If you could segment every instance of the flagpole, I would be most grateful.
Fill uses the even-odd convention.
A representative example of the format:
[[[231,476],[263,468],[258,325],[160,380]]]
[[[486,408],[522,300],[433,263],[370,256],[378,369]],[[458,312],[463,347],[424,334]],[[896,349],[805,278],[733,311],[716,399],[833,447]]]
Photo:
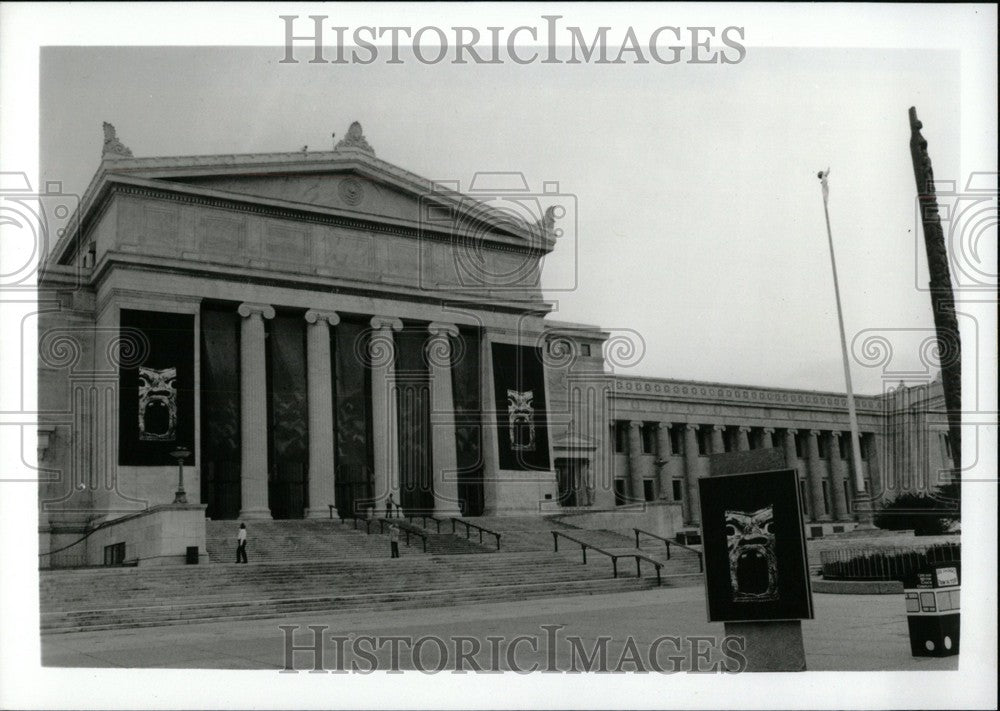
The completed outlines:
[[[828,206],[829,191],[828,184],[829,168],[825,171],[821,171],[817,174],[821,182],[826,226],[829,247],[841,345],[852,446],[852,457],[855,475],[855,509],[860,525],[871,525],[870,499],[867,495],[863,472],[860,445],[860,437],[850,369],[849,360],[839,287],[839,283]]]

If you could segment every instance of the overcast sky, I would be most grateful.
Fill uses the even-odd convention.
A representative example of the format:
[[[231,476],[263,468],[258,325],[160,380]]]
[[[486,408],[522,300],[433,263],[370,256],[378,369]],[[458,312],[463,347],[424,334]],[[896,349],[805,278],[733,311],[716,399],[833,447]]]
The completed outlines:
[[[960,63],[956,51],[751,48],[743,62],[730,65],[421,65],[342,65],[280,64],[282,48],[68,48],[43,49],[41,60],[41,177],[82,193],[100,162],[103,120],[116,124],[119,137],[138,156],[240,153],[330,149],[332,131],[342,137],[351,120],[359,120],[379,157],[432,180],[459,180],[464,190],[478,171],[521,171],[533,190],[552,180],[575,208],[575,221],[563,220],[566,235],[544,267],[546,297],[558,304],[554,318],[595,324],[645,342],[643,351],[618,373],[824,390],[844,390],[832,281],[817,171],[831,166],[831,213],[848,339],[870,329],[892,332],[892,370],[924,373],[919,344],[934,332],[927,292],[921,231],[916,226],[907,109],[917,106],[938,179],[958,178]],[[877,393],[900,379],[855,362],[852,371],[858,393]]]

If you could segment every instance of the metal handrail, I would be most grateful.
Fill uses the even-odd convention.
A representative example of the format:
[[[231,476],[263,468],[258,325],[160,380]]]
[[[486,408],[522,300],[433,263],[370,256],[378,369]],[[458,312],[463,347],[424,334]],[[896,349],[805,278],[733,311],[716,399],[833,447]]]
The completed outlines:
[[[657,583],[658,587],[662,584],[661,575],[661,569],[664,565],[662,563],[648,556],[640,554],[634,554],[637,567],[637,577],[641,577],[641,560],[645,560],[654,565],[656,571]]]
[[[495,536],[497,550],[501,549],[501,533],[487,529],[476,524],[468,522],[456,517],[449,517],[452,524],[452,534],[456,534],[456,522],[465,525],[466,536],[467,540],[470,536],[470,527],[479,530],[479,543],[483,544],[483,533]]]
[[[398,527],[404,532],[406,545],[410,546],[410,534],[420,537],[422,541],[422,549],[425,554],[427,551],[427,542],[428,534],[421,531],[415,530],[405,527]],[[381,518],[379,520],[379,525],[380,533],[384,533],[386,523],[393,524],[395,523],[393,521]]]
[[[658,586],[662,585],[661,571],[663,564],[648,556],[634,553],[618,554],[611,553],[603,549],[576,538],[560,531],[552,531],[555,552],[558,552],[558,540],[560,536],[581,546],[583,564],[587,564],[587,548],[596,551],[610,558],[613,566],[613,577],[618,578],[618,558],[634,558],[637,566],[637,577],[641,577],[641,561],[644,560],[654,565],[656,572]]]
[[[699,564],[699,572],[704,572],[703,553],[698,550],[651,532],[636,528],[632,528],[635,534],[636,543],[636,547],[639,548],[639,538],[641,534],[663,541],[666,545],[667,559],[671,560],[671,553],[670,546],[674,545],[693,553],[698,556]]]
[[[371,533],[371,526],[373,519],[365,517],[361,517],[351,514],[338,513],[339,518],[343,522],[348,520],[352,521],[354,530],[357,530],[359,522],[364,522],[366,533],[370,535]]]
[[[440,528],[441,524],[444,520],[428,514],[416,515],[417,514],[412,514],[406,517],[411,524],[415,518],[420,518],[422,527],[427,528],[427,521],[430,520],[436,524],[436,532],[440,534]]]

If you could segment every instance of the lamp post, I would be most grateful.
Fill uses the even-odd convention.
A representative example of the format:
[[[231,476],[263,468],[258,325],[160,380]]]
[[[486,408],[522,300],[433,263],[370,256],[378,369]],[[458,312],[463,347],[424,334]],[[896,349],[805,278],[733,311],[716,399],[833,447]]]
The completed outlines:
[[[184,476],[183,472],[184,464],[184,460],[191,455],[191,452],[183,446],[179,446],[169,454],[176,459],[178,464],[178,486],[173,504],[188,504],[184,487]]]

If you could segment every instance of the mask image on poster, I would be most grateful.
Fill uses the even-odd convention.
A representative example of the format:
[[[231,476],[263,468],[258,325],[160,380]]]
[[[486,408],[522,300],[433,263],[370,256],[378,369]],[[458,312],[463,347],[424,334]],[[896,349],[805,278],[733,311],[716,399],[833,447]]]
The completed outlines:
[[[507,393],[508,403],[509,429],[511,451],[535,451],[535,432],[533,398],[533,391],[520,392],[508,389]]]
[[[740,602],[759,602],[778,600],[778,584],[777,561],[775,550],[775,537],[773,532],[774,518],[773,506],[768,506],[753,512],[725,510],[726,533],[729,557],[730,579],[733,601]]]
[[[174,441],[176,437],[177,413],[177,394],[175,383],[177,372],[176,366],[160,370],[139,366],[138,396],[139,400],[138,419],[140,441]]]

